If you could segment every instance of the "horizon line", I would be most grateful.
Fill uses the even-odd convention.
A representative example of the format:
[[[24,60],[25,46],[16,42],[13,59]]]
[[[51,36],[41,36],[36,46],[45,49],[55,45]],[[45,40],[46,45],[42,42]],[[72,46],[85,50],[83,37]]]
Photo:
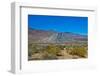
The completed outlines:
[[[30,27],[27,28],[30,29],[34,30],[47,31],[55,32],[66,33],[71,33],[75,34],[88,36],[88,33],[86,34],[79,33],[67,31],[59,31],[51,29],[50,30],[44,29],[38,29]]]

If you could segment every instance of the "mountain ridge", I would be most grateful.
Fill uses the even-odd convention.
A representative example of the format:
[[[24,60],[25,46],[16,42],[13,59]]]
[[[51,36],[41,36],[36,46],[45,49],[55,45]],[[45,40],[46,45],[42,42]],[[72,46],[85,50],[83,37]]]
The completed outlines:
[[[87,35],[83,35],[77,34],[70,32],[60,32],[49,30],[36,30],[32,28],[28,28],[28,41],[34,43],[65,43],[70,42],[68,43],[75,42],[85,42],[89,39],[87,39],[88,36]]]

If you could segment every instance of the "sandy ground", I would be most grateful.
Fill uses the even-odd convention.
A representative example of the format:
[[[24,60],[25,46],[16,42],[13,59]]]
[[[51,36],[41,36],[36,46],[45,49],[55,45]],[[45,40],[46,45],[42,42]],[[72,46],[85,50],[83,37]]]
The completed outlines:
[[[76,55],[72,55],[70,54],[64,49],[65,50],[61,50],[61,52],[57,55],[57,59],[76,59],[80,58],[80,57]],[[46,60],[44,59],[43,58],[43,54],[45,53],[36,53],[31,56],[33,57],[29,57],[29,60]]]

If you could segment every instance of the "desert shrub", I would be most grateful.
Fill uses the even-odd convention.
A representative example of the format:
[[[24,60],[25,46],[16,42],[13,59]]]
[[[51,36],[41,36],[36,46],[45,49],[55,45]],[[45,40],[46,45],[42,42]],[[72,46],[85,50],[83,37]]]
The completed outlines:
[[[55,45],[49,45],[46,47],[46,51],[50,54],[52,54],[56,55],[56,53],[58,53],[60,49],[60,48]]]
[[[80,47],[74,46],[71,52],[70,53],[70,54],[75,55],[77,55],[81,57],[85,57],[87,54],[87,49],[86,51],[85,47]]]
[[[51,44],[53,45],[49,44],[48,47],[47,45],[44,51],[44,58],[47,59],[56,59],[57,58],[57,54],[61,49],[59,46],[55,45]]]
[[[39,45],[33,44],[28,44],[28,56],[31,56],[35,53],[39,53],[42,49]]]
[[[44,51],[43,53],[43,57],[42,58],[46,60],[51,59],[52,60],[53,59],[57,59],[56,55],[52,54],[47,53],[49,52]]]
[[[67,46],[63,45],[57,45],[55,46],[61,50],[62,50]]]
[[[33,53],[32,48],[32,44],[28,44],[28,56],[32,57],[30,56],[32,56],[32,51]]]
[[[32,55],[32,50],[28,50],[28,56],[31,57]]]

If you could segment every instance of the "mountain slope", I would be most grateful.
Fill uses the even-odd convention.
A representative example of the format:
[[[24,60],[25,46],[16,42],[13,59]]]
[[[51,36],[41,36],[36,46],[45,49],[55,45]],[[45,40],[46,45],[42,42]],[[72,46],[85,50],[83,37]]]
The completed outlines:
[[[80,42],[86,42],[87,40],[87,36],[83,35],[76,34],[68,32],[56,32],[51,30],[51,31],[37,30],[29,28],[28,31],[28,41],[31,43],[67,43]]]

